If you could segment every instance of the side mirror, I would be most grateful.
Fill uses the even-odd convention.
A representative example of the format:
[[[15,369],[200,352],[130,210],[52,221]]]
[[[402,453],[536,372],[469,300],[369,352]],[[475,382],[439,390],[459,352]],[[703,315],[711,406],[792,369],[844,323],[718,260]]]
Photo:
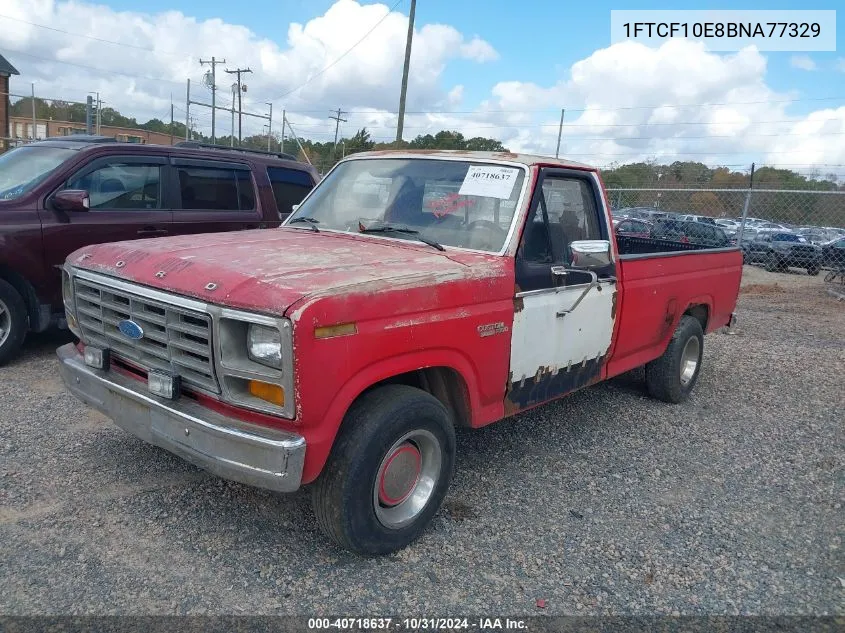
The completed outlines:
[[[587,270],[601,269],[611,264],[611,243],[607,240],[581,240],[570,243],[570,249],[572,256],[572,267]]]
[[[90,208],[90,199],[88,191],[82,190],[67,189],[57,192],[52,199],[52,204],[55,209],[70,212],[87,212]]]
[[[292,210],[292,213],[296,212],[300,205],[301,204],[295,204],[291,206]]]

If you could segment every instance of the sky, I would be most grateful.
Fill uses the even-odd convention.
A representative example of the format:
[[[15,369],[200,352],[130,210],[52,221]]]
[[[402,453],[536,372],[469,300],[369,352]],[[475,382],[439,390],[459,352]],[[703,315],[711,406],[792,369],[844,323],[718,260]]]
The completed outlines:
[[[558,1],[418,0],[404,138],[451,128],[471,136],[497,137],[511,150],[549,154],[555,153],[561,109],[565,109],[561,155],[600,166],[644,160],[695,160],[744,170],[752,162],[845,175],[845,30],[839,29],[836,53],[761,52],[754,47],[731,53],[708,51],[705,44],[677,39],[652,48],[632,41],[610,44],[611,9],[671,9],[680,3],[594,0],[579,10]],[[0,5],[0,51],[22,74],[12,79],[12,92],[28,94],[33,82],[37,96],[83,101],[89,92],[99,92],[105,104],[141,121],[154,117],[169,120],[172,100],[177,120],[185,119],[186,79],[191,78],[194,99],[211,102],[200,59],[226,59],[218,68],[218,103],[230,106],[232,77],[223,70],[248,67],[254,72],[246,76],[245,110],[266,115],[272,102],[274,129],[279,130],[283,109],[297,134],[316,140],[331,140],[335,133],[329,110],[343,109],[341,135],[350,136],[365,126],[376,140],[394,139],[410,0],[252,0],[245,2],[210,0],[148,0],[141,6],[128,0],[4,0]],[[211,110],[192,105],[191,112],[198,130],[211,134]],[[744,9],[795,9],[797,2],[744,2]],[[244,117],[244,134],[262,134],[266,120]],[[216,123],[218,136],[230,133],[230,115],[221,111]],[[837,1],[814,2],[813,9],[836,9]],[[731,3],[708,1],[706,9],[734,8]]]

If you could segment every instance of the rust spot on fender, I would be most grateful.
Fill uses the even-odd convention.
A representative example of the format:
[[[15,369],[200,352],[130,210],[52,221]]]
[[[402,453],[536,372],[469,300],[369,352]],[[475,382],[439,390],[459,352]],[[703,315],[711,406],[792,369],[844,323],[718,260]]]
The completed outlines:
[[[611,320],[615,320],[617,309],[617,303],[618,291],[614,290],[612,295],[611,308]]]
[[[515,297],[514,300],[514,312],[517,313],[521,312],[524,308],[524,299],[521,297]]]

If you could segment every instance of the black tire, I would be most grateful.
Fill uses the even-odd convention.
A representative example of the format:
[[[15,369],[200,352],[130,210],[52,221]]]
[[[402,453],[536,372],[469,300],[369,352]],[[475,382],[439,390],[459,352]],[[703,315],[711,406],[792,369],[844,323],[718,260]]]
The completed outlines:
[[[0,278],[0,366],[4,365],[17,354],[24,341],[28,328],[28,316],[25,303],[23,299],[14,287]]]
[[[686,400],[696,383],[700,372],[704,346],[702,326],[697,318],[687,315],[683,315],[665,351],[662,356],[646,365],[645,370],[646,382],[649,394],[653,397],[662,401],[675,404],[680,403]],[[693,345],[691,339],[697,339],[698,347],[694,370],[691,376],[682,377],[682,359],[688,344]]]
[[[819,275],[821,269],[818,265],[814,265],[807,268],[807,273],[811,276],[815,276]]]
[[[347,413],[323,471],[312,488],[312,500],[317,522],[323,532],[340,546],[361,554],[372,555],[388,554],[406,546],[419,537],[443,502],[453,474],[455,457],[455,433],[450,414],[441,402],[425,391],[404,385],[386,385],[365,394],[356,401]],[[410,433],[422,433],[434,439],[439,447],[441,459],[434,470],[437,474],[425,505],[407,524],[396,527],[384,525],[377,512],[383,512],[377,494],[385,489],[379,477],[382,465],[397,442]],[[419,477],[424,467],[424,456],[417,471]],[[417,490],[414,483],[410,489]]]

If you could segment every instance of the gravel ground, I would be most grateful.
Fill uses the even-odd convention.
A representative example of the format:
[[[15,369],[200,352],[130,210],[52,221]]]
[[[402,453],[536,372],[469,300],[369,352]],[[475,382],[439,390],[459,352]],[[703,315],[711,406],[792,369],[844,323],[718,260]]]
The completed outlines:
[[[842,398],[845,372],[845,305],[824,294],[822,280],[801,274],[775,274],[747,266],[736,334],[715,333],[707,338],[703,373],[689,402],[674,407],[648,399],[638,371],[486,429],[459,433],[457,473],[445,506],[421,540],[395,556],[362,559],[333,547],[317,531],[306,492],[282,496],[222,481],[126,434],[66,393],[55,370],[54,348],[68,339],[57,333],[29,339],[22,359],[0,370],[0,567],[0,614],[383,614],[403,615],[510,614],[845,614],[845,566],[842,552],[843,452]]]

